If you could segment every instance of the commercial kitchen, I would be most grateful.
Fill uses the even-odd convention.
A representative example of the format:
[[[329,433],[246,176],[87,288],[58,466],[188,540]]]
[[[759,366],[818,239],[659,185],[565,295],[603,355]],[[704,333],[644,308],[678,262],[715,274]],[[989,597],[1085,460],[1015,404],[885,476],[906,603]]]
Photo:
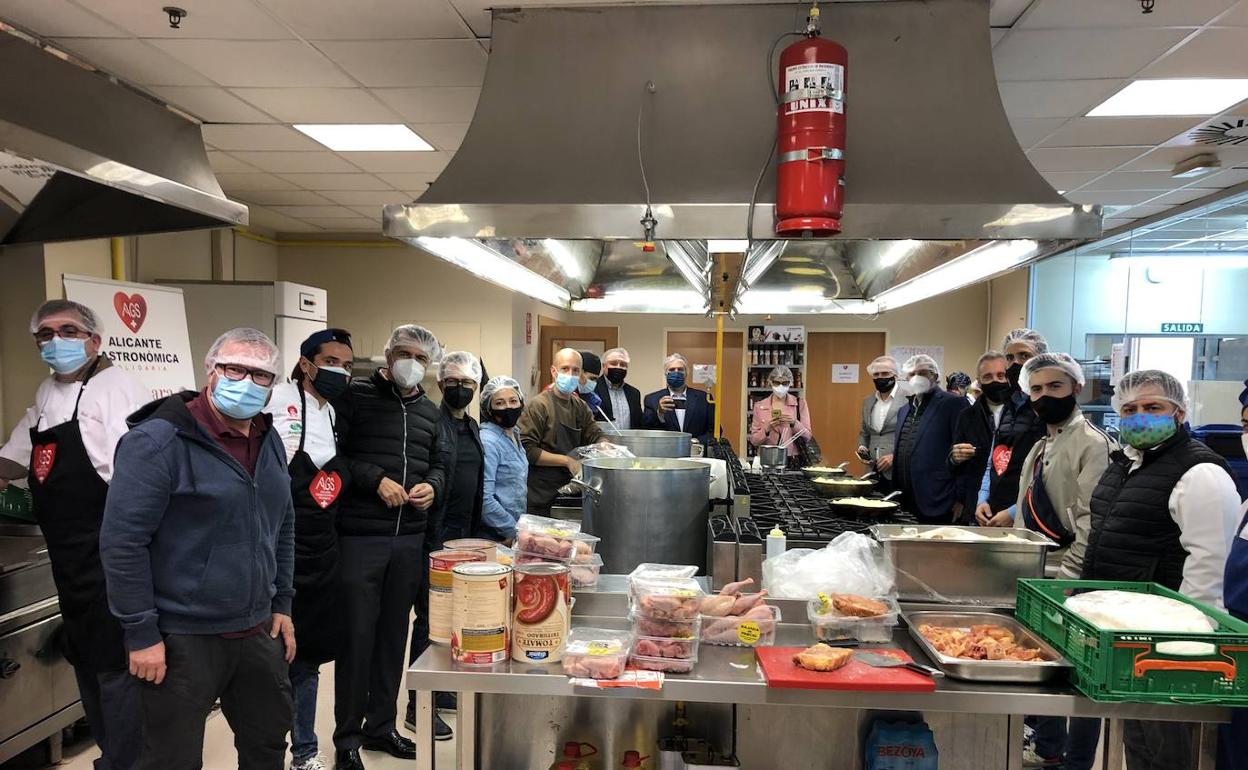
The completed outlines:
[[[1248,0],[886,0],[810,3],[571,2],[199,0],[0,0],[0,768],[482,769],[1091,769],[1248,768],[1248,531],[1248,311]]]

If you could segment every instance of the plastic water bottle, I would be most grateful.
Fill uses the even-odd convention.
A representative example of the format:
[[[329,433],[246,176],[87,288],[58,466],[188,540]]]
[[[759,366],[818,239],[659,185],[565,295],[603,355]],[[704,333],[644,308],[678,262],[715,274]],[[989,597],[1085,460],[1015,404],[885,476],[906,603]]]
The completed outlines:
[[[787,543],[785,534],[780,528],[776,527],[771,530],[766,539],[766,558],[769,559],[784,554],[787,548]]]

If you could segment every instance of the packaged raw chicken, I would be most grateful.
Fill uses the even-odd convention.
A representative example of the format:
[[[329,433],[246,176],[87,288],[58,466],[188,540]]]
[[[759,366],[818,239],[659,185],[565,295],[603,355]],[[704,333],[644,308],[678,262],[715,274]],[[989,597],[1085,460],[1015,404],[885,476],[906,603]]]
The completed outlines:
[[[603,564],[602,556],[596,553],[592,553],[587,561],[582,562],[574,560],[570,567],[570,579],[573,589],[590,589],[596,587]]]
[[[701,623],[698,618],[686,621],[668,620],[650,617],[635,611],[629,616],[636,634],[642,636],[683,639],[698,639]]]
[[[762,604],[767,594],[766,590],[755,593],[743,593],[745,589],[752,586],[754,582],[751,577],[744,580],[727,584],[715,594],[704,597],[701,602],[700,609],[700,615],[707,617],[716,617],[739,616]]]
[[[641,563],[628,575],[630,600],[635,600],[637,596],[633,587],[638,582],[650,580],[667,580],[692,578],[697,574],[698,568],[692,565],[676,565],[656,563]]]
[[[563,669],[567,676],[598,679],[614,679],[623,674],[634,640],[633,634],[627,631],[582,627],[575,627],[570,630],[562,654]]]
[[[589,563],[596,552],[596,548],[601,539],[593,535],[583,532],[579,532],[572,535],[572,539],[575,545],[575,550],[573,558],[573,564],[578,564]]]
[[[636,595],[635,611],[651,618],[665,620],[692,620],[698,617],[704,593],[699,583],[691,578],[667,580],[635,580],[632,585]]]
[[[692,672],[697,657],[688,659],[641,656],[633,654],[629,658],[629,664],[639,669],[671,673],[686,674]]]
[[[564,563],[570,562],[575,556],[577,548],[574,538],[580,531],[580,522],[571,520],[562,520],[525,514],[521,516],[517,523],[517,534],[515,545],[517,556],[516,563],[530,563],[537,560],[546,560]],[[532,558],[527,562],[520,559],[522,553]]]
[[[832,595],[820,593],[818,598],[808,603],[808,618],[817,639],[821,641],[855,640],[863,642],[891,642],[894,627],[898,625],[900,610],[895,600],[890,597],[874,600],[847,594]],[[885,610],[873,616],[864,613]]]
[[[770,646],[774,644],[778,622],[781,618],[780,608],[764,604],[758,604],[739,616],[717,617],[703,616],[699,640],[712,645],[749,647]]]
[[[697,638],[683,639],[642,636],[638,636],[633,647],[633,655],[642,657],[665,658],[696,659],[698,642]]]

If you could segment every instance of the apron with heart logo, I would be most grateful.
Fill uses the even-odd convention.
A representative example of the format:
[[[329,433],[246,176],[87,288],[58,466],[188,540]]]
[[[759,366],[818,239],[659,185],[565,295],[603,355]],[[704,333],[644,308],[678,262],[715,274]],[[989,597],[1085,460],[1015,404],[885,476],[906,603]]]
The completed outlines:
[[[99,550],[99,534],[109,486],[100,477],[85,447],[78,421],[78,410],[82,395],[100,363],[98,358],[84,377],[70,420],[44,430],[38,430],[39,420],[31,431],[32,454],[28,478],[35,516],[42,530],[48,550],[63,622],[63,648],[66,658],[76,667],[96,673],[125,670],[129,665],[121,626],[109,611]]]
[[[345,463],[336,456],[318,468],[304,449],[308,426],[306,392],[300,387],[302,429],[298,451],[293,456],[289,464],[295,513],[295,554],[293,620],[296,629],[297,657],[304,662],[318,664],[335,659],[340,647],[342,626],[338,598],[340,590],[338,536],[335,528],[338,504],[349,479]]]

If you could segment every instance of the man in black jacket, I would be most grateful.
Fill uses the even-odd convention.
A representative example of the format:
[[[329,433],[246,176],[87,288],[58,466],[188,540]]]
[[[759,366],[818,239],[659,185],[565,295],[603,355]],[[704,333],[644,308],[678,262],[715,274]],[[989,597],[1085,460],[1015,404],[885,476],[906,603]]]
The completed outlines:
[[[623,348],[612,348],[602,355],[603,375],[597,379],[596,391],[602,402],[601,407],[606,416],[612,420],[618,429],[637,429],[641,427],[643,414],[640,390],[624,382],[627,376],[630,359],[628,351]],[[595,415],[596,419],[600,419],[600,415]]]
[[[346,395],[336,403],[341,454],[346,458],[352,479],[340,505],[339,522],[345,639],[335,670],[336,770],[361,770],[360,748],[383,751],[399,758],[415,759],[415,745],[396,731],[396,703],[407,647],[408,621],[424,567],[424,538],[436,534],[436,503],[440,503],[448,484],[439,434],[440,412],[420,386],[429,364],[441,357],[441,348],[433,334],[421,326],[405,325],[396,328],[385,348],[386,366],[368,378],[353,380]]]
[[[953,522],[962,512],[956,495],[957,485],[947,466],[947,459],[958,418],[969,406],[966,399],[939,389],[940,373],[938,364],[930,356],[919,354],[908,359],[902,368],[909,394],[907,404],[898,412],[896,441],[894,455],[894,486],[903,493],[901,504],[924,524],[941,524]]]
[[[967,523],[974,522],[973,514],[978,504],[978,495],[991,450],[993,437],[1012,389],[1007,376],[1005,355],[995,350],[989,350],[982,355],[977,363],[977,380],[981,389],[981,397],[960,416],[954,435],[954,442],[948,460],[951,470],[958,481],[959,499],[963,504],[961,521]]]

